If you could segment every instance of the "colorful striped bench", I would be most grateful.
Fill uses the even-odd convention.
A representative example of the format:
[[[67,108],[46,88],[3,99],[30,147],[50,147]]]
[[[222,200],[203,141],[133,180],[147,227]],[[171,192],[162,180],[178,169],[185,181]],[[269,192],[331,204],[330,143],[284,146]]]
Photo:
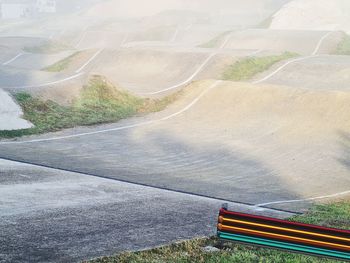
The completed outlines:
[[[217,234],[221,240],[225,240],[276,248],[285,249],[296,252],[306,253],[321,256],[330,257],[347,260],[350,260],[350,231],[346,230],[335,229],[306,224],[291,222],[283,220],[228,211],[227,205],[223,205],[223,207],[220,211],[218,219]]]

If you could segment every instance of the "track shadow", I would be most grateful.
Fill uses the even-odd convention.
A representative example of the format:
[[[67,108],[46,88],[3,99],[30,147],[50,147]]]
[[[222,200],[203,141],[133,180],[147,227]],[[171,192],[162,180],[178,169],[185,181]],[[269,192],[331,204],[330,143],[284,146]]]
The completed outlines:
[[[279,180],[277,175],[262,163],[235,149],[229,149],[222,143],[191,143],[185,142],[174,135],[166,135],[159,132],[153,132],[142,138],[136,138],[126,131],[116,133],[100,134],[84,137],[78,137],[67,140],[51,141],[32,144],[2,145],[0,149],[0,157],[37,164],[104,177],[161,188],[250,204],[297,198],[296,194],[285,186],[287,185]]]

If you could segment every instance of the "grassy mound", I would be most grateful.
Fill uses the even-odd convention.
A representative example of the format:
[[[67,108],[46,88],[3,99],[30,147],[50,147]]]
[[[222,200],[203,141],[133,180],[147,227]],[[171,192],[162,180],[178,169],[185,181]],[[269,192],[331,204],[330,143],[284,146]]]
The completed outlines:
[[[60,72],[66,69],[70,65],[74,58],[80,54],[82,52],[75,52],[75,53],[55,63],[54,64],[47,67],[41,70],[44,70],[42,71],[55,72]]]
[[[139,114],[143,114],[163,110],[165,107],[176,99],[180,92],[174,94],[159,100],[140,98],[118,89],[113,86],[101,77],[96,76],[91,79],[90,84],[83,88],[79,97],[69,106],[63,106],[49,100],[45,101],[34,97],[26,93],[19,93],[15,95],[15,98],[22,109],[24,113],[23,118],[34,124],[34,128],[20,130],[6,131],[0,131],[0,138],[10,138],[56,131],[68,128],[114,122]]]
[[[262,262],[267,263],[290,262],[307,263],[330,262],[339,262],[336,261],[303,255],[264,248],[260,248],[229,243],[224,244],[224,249],[214,253],[205,253],[202,248],[206,246],[214,246],[218,243],[215,237],[208,239],[199,239],[178,243],[173,245],[142,252],[130,253],[125,253],[112,257],[105,257],[91,261],[91,263],[153,263],[158,262],[167,263],[184,263],[197,262],[216,263],[223,262],[221,263]],[[326,226],[350,229],[350,203],[345,202],[329,205],[322,205],[314,207],[310,212],[304,215],[292,218],[291,220],[301,222],[318,224]]]
[[[340,43],[339,43],[335,52],[336,55],[350,55],[350,35],[345,35]]]
[[[238,81],[249,80],[257,74],[267,70],[274,64],[284,60],[292,58],[297,56],[297,54],[289,52],[285,52],[280,55],[260,57],[252,57],[246,58],[236,62],[228,67],[224,72],[222,76],[224,80]]]

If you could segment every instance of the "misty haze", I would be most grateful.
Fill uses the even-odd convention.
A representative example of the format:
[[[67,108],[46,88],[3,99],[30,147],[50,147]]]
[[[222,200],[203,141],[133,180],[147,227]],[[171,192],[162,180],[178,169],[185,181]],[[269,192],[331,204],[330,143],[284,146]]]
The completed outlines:
[[[229,203],[230,210],[282,219],[298,216],[295,220],[350,230],[350,1],[342,0],[104,0],[0,0],[0,262],[82,262],[105,256],[118,255],[111,259],[97,259],[90,262],[285,262],[285,252],[265,252],[235,245],[222,249],[215,237],[218,215],[222,203]],[[128,251],[138,251],[167,245],[188,239],[187,244],[139,254],[122,254]],[[290,262],[317,262],[321,259],[294,254]],[[350,259],[350,231],[341,251],[343,259]],[[318,209],[330,213],[319,218],[307,215]],[[321,244],[317,249],[327,249]]]

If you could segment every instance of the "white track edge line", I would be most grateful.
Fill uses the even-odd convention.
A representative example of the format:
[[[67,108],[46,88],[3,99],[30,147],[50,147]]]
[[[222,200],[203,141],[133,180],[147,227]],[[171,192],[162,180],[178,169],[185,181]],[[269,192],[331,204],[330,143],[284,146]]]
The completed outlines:
[[[265,81],[269,79],[278,73],[287,66],[295,62],[301,61],[307,59],[314,57],[317,57],[317,54],[323,42],[327,37],[333,33],[333,31],[329,31],[331,32],[328,32],[324,35],[321,38],[318,42],[312,54],[308,56],[303,57],[294,59],[287,62],[276,70],[263,78],[259,80],[252,82],[252,84],[258,84]]]
[[[331,31],[327,33],[322,37],[321,38],[317,44],[316,48],[315,49],[312,54],[312,55],[316,55],[321,47],[321,44],[322,46],[324,40],[330,35],[334,32],[332,31]]]
[[[341,192],[329,195],[322,196],[309,198],[292,200],[287,200],[281,201],[269,202],[255,205],[257,206],[255,207],[260,207],[277,204],[294,203],[300,202],[304,202],[318,200],[334,198],[350,194],[350,190],[342,192]]]
[[[258,84],[265,81],[269,79],[278,73],[286,67],[291,64],[296,62],[308,59],[315,57],[317,57],[317,55],[310,55],[312,56],[301,57],[294,59],[290,60],[268,75],[261,79],[255,81],[251,83],[254,84]]]
[[[104,49],[101,49],[99,50],[95,53],[94,54],[88,61],[77,70],[76,69],[75,73],[79,73],[93,61]]]
[[[71,80],[75,79],[85,74],[85,72],[81,72],[79,73],[66,78],[59,80],[42,84],[36,85],[21,86],[15,87],[7,87],[5,88],[18,89],[24,89],[37,88],[49,86],[58,84]]]
[[[4,65],[8,65],[13,62],[17,59],[25,54],[26,53],[21,52],[23,53],[20,53],[14,57],[7,61],[2,64],[2,65],[6,66]]]

